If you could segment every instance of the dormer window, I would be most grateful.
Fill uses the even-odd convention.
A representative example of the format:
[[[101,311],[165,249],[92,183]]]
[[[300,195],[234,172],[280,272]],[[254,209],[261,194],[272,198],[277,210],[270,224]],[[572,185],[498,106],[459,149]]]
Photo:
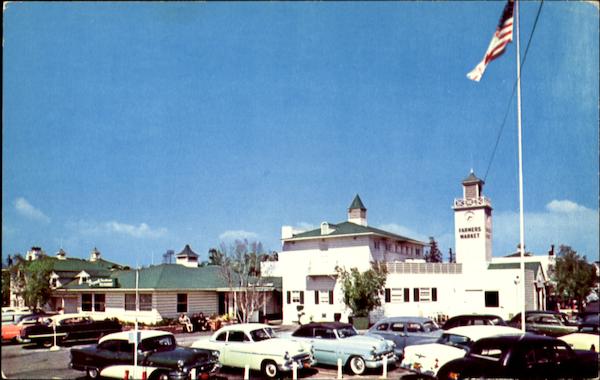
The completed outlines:
[[[80,285],[85,283],[89,283],[90,279],[90,274],[84,271],[82,271],[75,277],[79,278],[79,280],[78,282]]]

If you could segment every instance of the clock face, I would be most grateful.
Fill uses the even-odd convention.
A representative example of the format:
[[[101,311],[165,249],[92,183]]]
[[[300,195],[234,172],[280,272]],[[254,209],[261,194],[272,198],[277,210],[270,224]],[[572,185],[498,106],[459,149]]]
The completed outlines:
[[[472,221],[474,217],[474,213],[470,211],[469,211],[465,213],[464,217],[467,222],[471,222]]]

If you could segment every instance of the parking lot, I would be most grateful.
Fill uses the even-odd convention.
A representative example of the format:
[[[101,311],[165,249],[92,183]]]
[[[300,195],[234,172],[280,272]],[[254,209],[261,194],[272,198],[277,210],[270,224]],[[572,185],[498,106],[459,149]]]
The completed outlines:
[[[57,351],[39,348],[30,344],[2,344],[2,377],[9,379],[85,379],[85,373],[69,369],[70,347],[62,347]],[[324,367],[320,366],[299,372],[298,378],[324,379],[337,379],[337,367]],[[209,333],[204,333],[176,334],[177,343],[184,346],[189,346],[198,339],[208,339]],[[218,377],[224,379],[244,379],[244,369],[224,368],[219,372]],[[343,372],[343,379],[371,379],[380,378],[382,374],[381,370],[369,372],[362,376],[354,376]],[[397,379],[407,372],[399,368],[389,368],[387,378]],[[251,371],[250,378],[261,378],[260,373]]]

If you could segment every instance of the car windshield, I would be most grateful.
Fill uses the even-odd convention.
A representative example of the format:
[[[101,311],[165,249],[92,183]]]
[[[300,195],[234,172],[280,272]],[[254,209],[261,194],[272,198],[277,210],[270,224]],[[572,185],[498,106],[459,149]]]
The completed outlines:
[[[162,335],[164,336],[159,336],[146,339],[141,342],[140,349],[143,351],[166,351],[176,348],[176,343],[175,338],[171,335]]]
[[[464,349],[468,349],[472,344],[472,340],[468,337],[456,334],[443,334],[437,341],[437,343],[456,347]]]
[[[270,328],[264,329],[266,328],[260,328],[262,329],[257,329],[250,332],[253,341],[257,342],[259,341],[266,340],[270,339],[274,337],[274,331]]]
[[[354,327],[346,327],[342,328],[338,328],[336,331],[339,338],[342,339],[353,336],[358,334]]]

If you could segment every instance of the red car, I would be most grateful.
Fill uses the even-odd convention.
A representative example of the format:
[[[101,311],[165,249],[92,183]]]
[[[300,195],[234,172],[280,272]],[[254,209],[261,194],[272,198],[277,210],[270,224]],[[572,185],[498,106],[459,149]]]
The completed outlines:
[[[24,326],[32,325],[38,323],[40,318],[49,317],[50,315],[42,312],[42,313],[25,314],[16,316],[14,322],[5,324],[2,325],[2,340],[3,342],[7,341],[12,342],[19,341],[20,339],[21,331]]]

